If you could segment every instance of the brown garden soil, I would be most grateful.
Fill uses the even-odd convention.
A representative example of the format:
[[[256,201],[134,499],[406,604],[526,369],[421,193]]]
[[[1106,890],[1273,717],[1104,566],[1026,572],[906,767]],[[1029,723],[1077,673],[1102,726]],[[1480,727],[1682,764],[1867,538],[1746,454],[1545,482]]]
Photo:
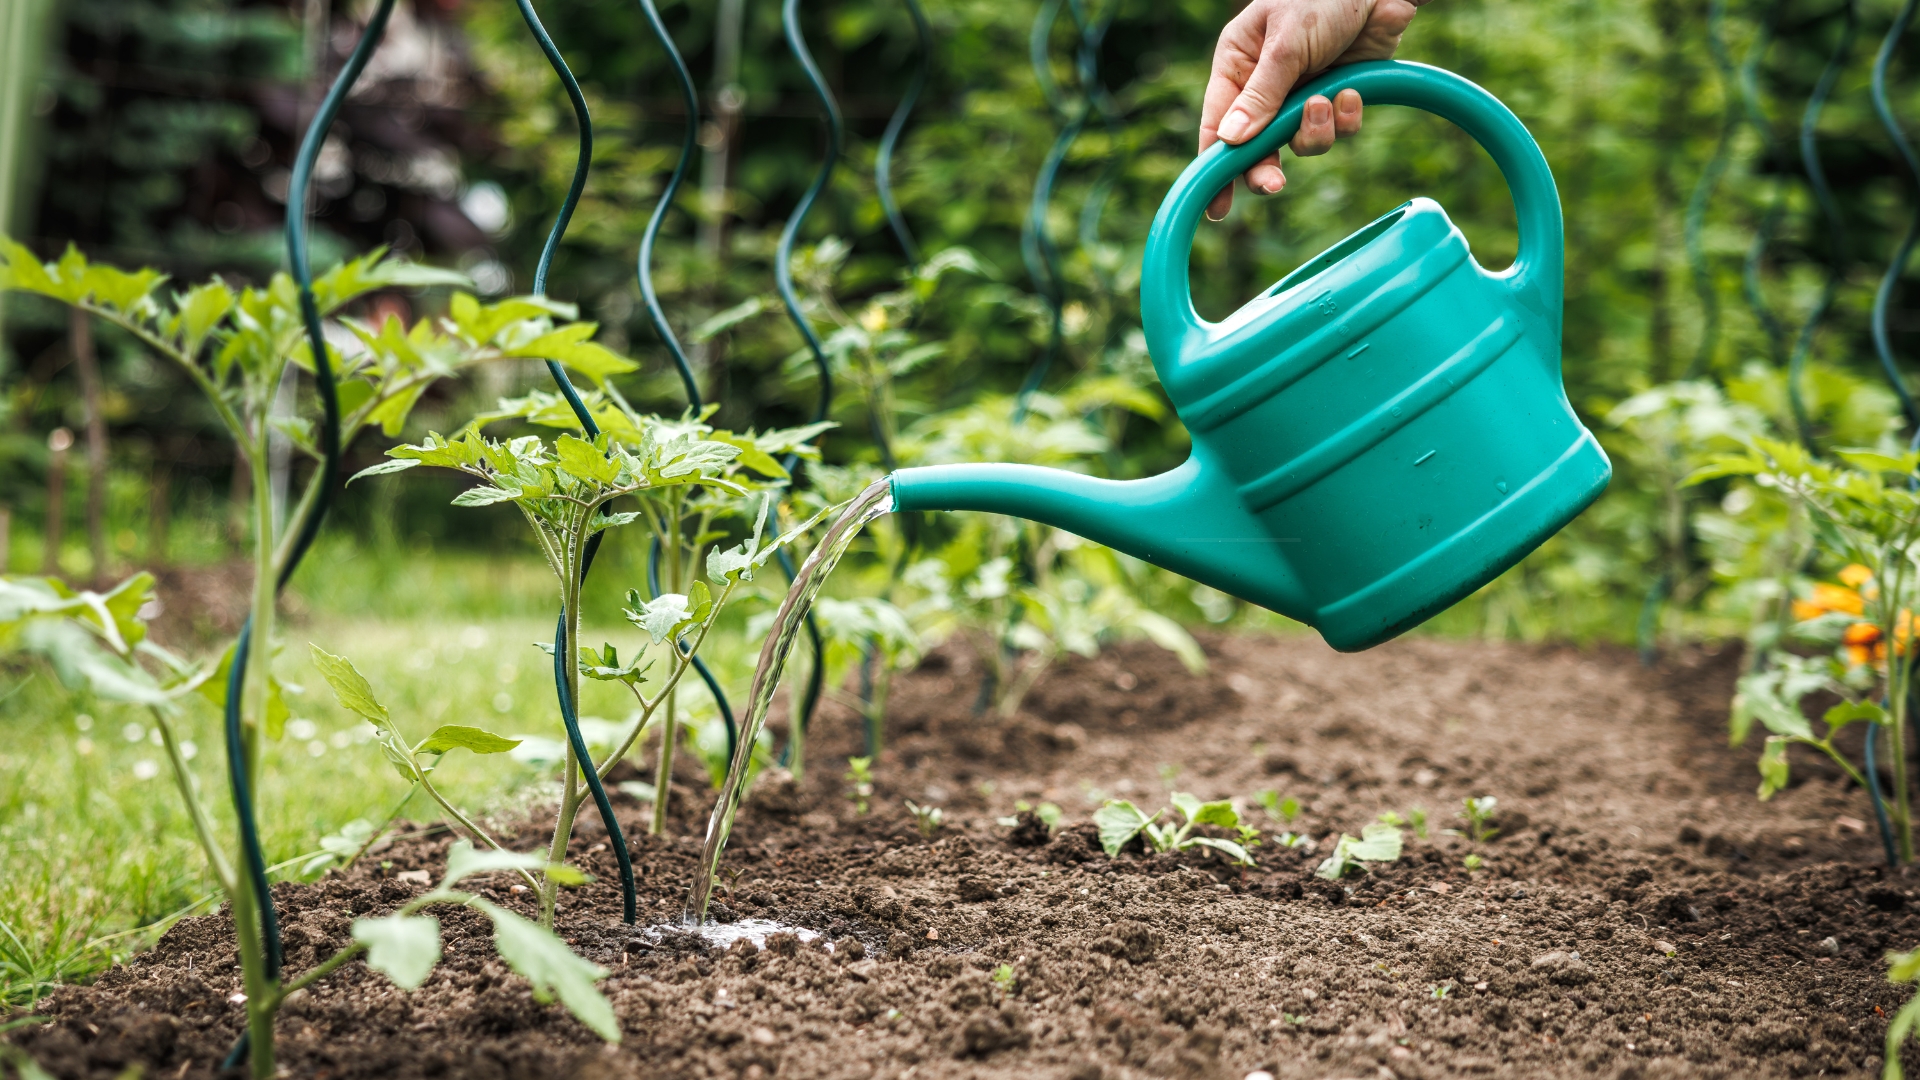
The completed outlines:
[[[1767,804],[1754,799],[1756,747],[1727,748],[1724,716],[1737,658],[1693,651],[1646,670],[1626,651],[1408,641],[1345,657],[1309,638],[1210,638],[1211,673],[1199,678],[1144,644],[1060,665],[1010,723],[972,714],[979,671],[963,651],[941,651],[898,686],[871,813],[855,813],[839,760],[858,749],[849,715],[823,712],[804,785],[761,784],[735,833],[718,918],[772,918],[820,932],[833,951],[782,936],[717,952],[689,935],[624,927],[604,826],[590,812],[572,852],[598,879],[563,898],[559,928],[579,952],[604,966],[625,1041],[608,1047],[502,967],[480,915],[443,908],[446,962],[411,994],[355,961],[289,1004],[278,1026],[286,1075],[317,1078],[810,1077],[1234,1078],[1259,1068],[1286,1077],[1755,1077],[1877,1074],[1886,1021],[1907,993],[1885,982],[1883,953],[1920,944],[1914,881],[1881,868],[1867,800],[1829,768],[1796,757],[1795,785]],[[186,920],[131,963],[41,1003],[48,1021],[11,1037],[59,1077],[208,1077],[239,1029],[238,976],[224,916]],[[1293,827],[1319,840],[1316,851],[1258,847],[1259,868],[1241,871],[1204,854],[1104,856],[1085,823],[1099,792],[1159,806],[1168,776],[1176,788],[1211,798],[1278,789],[1304,806]],[[276,889],[294,972],[344,942],[352,917],[388,911],[423,889],[407,871],[437,871],[449,838],[397,843],[348,875]],[[644,837],[640,805],[620,804],[643,890],[643,927],[677,917],[694,867],[707,790],[690,767],[668,838]],[[1396,863],[1336,884],[1312,876],[1336,833],[1418,805],[1436,828]],[[1462,869],[1467,841],[1441,833],[1466,796],[1497,795],[1502,827],[1477,874]],[[1058,802],[1068,813],[1059,831],[995,824],[1019,800]],[[945,806],[949,826],[931,842],[917,834],[902,798]],[[504,878],[486,892],[501,903],[532,911]],[[514,837],[525,848],[543,842],[537,820]]]

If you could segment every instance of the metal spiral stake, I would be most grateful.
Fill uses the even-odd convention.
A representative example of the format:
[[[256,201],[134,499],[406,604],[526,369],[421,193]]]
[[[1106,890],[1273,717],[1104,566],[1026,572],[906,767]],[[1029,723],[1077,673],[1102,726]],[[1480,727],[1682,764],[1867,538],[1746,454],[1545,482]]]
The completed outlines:
[[[343,102],[382,37],[395,0],[380,0],[360,39],[323,100],[298,149],[289,184],[285,233],[290,269],[296,283],[305,330],[314,366],[315,388],[322,405],[323,419],[318,432],[322,457],[314,507],[302,525],[274,582],[275,595],[282,591],[312,545],[329,509],[340,470],[340,412],[336,384],[313,286],[306,218],[307,192],[321,146]],[[227,682],[224,723],[229,782],[249,889],[253,892],[259,920],[266,981],[277,983],[285,960],[258,827],[247,743],[243,732],[242,707],[252,628],[251,616],[242,626],[235,644]],[[251,1052],[250,1033],[242,1033],[221,1067],[236,1068]]]
[[[783,35],[821,104],[827,124],[827,141],[820,170],[782,229],[775,255],[775,284],[789,318],[800,333],[814,361],[820,386],[813,422],[817,423],[828,419],[833,391],[831,370],[822,343],[801,310],[792,282],[791,261],[799,230],[831,180],[843,150],[843,121],[841,111],[810,51],[799,23],[799,0],[784,0],[782,11]],[[802,740],[822,696],[824,676],[824,644],[815,617],[809,612],[805,624],[814,659],[801,705],[794,716],[793,733],[781,756],[782,765],[792,763],[796,735]],[[790,582],[797,571],[788,552],[782,547],[776,558]],[[790,452],[782,463],[791,476],[799,466],[799,454]]]
[[[1858,0],[1847,0],[1844,29],[1804,111],[1799,134],[1799,145],[1804,167],[1817,204],[1828,227],[1832,262],[1819,296],[1798,333],[1788,365],[1787,380],[1788,397],[1801,440],[1811,451],[1813,444],[1812,422],[1800,387],[1819,325],[1834,301],[1847,257],[1847,239],[1844,220],[1824,171],[1818,148],[1817,125],[1833,88],[1851,52],[1858,28]]]
[[[637,890],[627,844],[578,723],[577,703],[573,700],[566,663],[568,614],[563,607],[556,626],[554,677],[558,702],[568,741],[608,833],[621,878],[624,923],[632,925],[637,918]],[[544,297],[550,266],[585,187],[592,153],[592,125],[587,105],[578,83],[528,0],[516,0],[521,16],[565,88],[573,108],[579,131],[579,152],[570,187],[542,249],[534,274],[533,293]],[[599,437],[600,430],[560,363],[550,360],[546,363],[551,376],[571,407],[589,440]],[[584,547],[580,575],[584,583],[606,532],[592,534]]]
[[[682,56],[659,15],[655,0],[639,0],[650,26],[665,51],[680,88],[687,117],[680,156],[646,226],[637,260],[637,279],[650,322],[668,350],[684,385],[690,413],[697,417],[704,407],[698,383],[682,344],[668,322],[653,279],[652,262],[659,231],[689,171],[701,119],[697,91]],[[737,729],[734,714],[719,682],[702,659],[695,657],[690,661],[716,702],[727,732],[729,761],[737,743]],[[649,551],[648,570],[649,589],[654,598],[661,594],[658,567],[663,548],[656,537]],[[675,643],[684,653],[688,648],[683,640]]]
[[[1059,262],[1059,252],[1045,221],[1064,159],[1097,110],[1111,112],[1098,79],[1098,51],[1119,7],[1112,3],[1097,17],[1089,20],[1077,0],[1064,1],[1081,35],[1076,57],[1076,71],[1080,85],[1080,101],[1077,109],[1070,108],[1050,71],[1049,40],[1061,8],[1063,0],[1045,0],[1036,18],[1029,41],[1031,62],[1043,95],[1056,114],[1067,118],[1042,164],[1021,234],[1021,252],[1029,274],[1051,317],[1047,345],[1030,370],[1018,392],[1014,416],[1015,424],[1024,420],[1032,394],[1038,391],[1064,343],[1065,276]],[[1098,208],[1104,206],[1105,194],[1096,184],[1097,196],[1089,199],[1097,223]],[[1081,226],[1083,241],[1092,229],[1084,211]]]

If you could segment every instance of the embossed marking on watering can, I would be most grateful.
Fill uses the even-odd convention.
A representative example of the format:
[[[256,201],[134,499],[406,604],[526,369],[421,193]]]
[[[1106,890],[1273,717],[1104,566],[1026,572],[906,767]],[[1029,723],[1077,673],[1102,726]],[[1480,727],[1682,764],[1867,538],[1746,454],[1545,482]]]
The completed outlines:
[[[1468,259],[1471,252],[1462,244],[1441,244],[1410,263],[1393,261],[1360,280],[1374,286],[1346,303],[1346,317],[1288,343],[1278,355],[1182,410],[1182,418],[1193,431],[1209,431],[1260,405],[1340,354],[1352,336],[1364,337],[1401,314]],[[1246,336],[1261,339],[1292,331],[1292,323],[1282,318],[1274,318]],[[1232,354],[1245,350],[1239,341],[1213,364],[1233,364]],[[1362,290],[1348,286],[1344,293],[1356,293]]]
[[[1240,489],[1249,509],[1257,513],[1285,500],[1326,477],[1425,414],[1482,373],[1521,339],[1521,328],[1511,315],[1501,314],[1482,333],[1411,386],[1305,452]]]

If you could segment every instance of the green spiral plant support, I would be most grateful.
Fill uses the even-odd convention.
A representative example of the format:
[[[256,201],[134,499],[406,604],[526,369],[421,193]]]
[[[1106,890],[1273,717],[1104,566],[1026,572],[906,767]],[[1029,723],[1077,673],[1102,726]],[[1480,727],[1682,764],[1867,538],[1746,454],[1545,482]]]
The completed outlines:
[[[1031,396],[1040,388],[1064,343],[1064,310],[1066,283],[1057,248],[1045,220],[1064,159],[1097,110],[1110,113],[1098,79],[1098,51],[1117,12],[1118,3],[1110,3],[1096,18],[1088,19],[1078,0],[1046,0],[1036,17],[1029,40],[1030,61],[1046,102],[1065,122],[1043,161],[1021,232],[1021,251],[1028,273],[1049,313],[1050,323],[1047,345],[1030,369],[1019,390],[1014,416],[1016,424],[1024,419]],[[1081,33],[1075,63],[1082,98],[1076,108],[1070,107],[1051,72],[1049,40],[1064,1]],[[1106,197],[1101,185],[1096,185],[1096,195],[1089,200],[1094,222]],[[1083,210],[1081,229],[1083,241],[1092,231],[1092,224]]]
[[[295,280],[314,368],[315,389],[324,413],[317,435],[323,455],[313,508],[301,524],[274,584],[276,594],[283,589],[314,542],[332,500],[340,465],[340,411],[333,371],[313,287],[306,219],[307,190],[322,144],[349,90],[357,81],[384,32],[395,0],[381,0],[341,72],[337,75],[300,144],[289,182],[285,231],[290,270]],[[252,622],[249,616],[237,636],[227,680],[224,727],[229,782],[249,888],[253,895],[267,981],[276,983],[283,967],[284,953],[257,822],[249,747],[243,731],[242,706],[250,650]],[[249,1055],[251,1036],[244,1031],[226,1057],[223,1068],[235,1068]]]
[[[627,844],[580,728],[567,668],[568,644],[568,614],[563,608],[556,627],[554,674],[558,702],[569,744],[607,830],[621,879],[624,923],[631,925],[637,918],[637,889]],[[579,152],[571,183],[536,264],[532,292],[543,297],[551,264],[585,187],[592,154],[592,127],[588,107],[578,83],[532,7],[531,0],[516,0],[520,13],[539,46],[563,84],[573,107],[579,131]],[[574,412],[588,439],[598,438],[600,430],[560,363],[549,359],[548,371]],[[580,573],[583,584],[606,532],[596,532],[585,544]]]
[[[1686,374],[1691,378],[1708,373],[1720,331],[1720,305],[1702,240],[1707,211],[1731,163],[1732,143],[1742,122],[1741,104],[1736,85],[1737,74],[1725,38],[1726,0],[1711,0],[1707,18],[1709,52],[1724,95],[1724,112],[1714,150],[1691,194],[1684,222],[1685,247],[1695,291],[1702,308],[1703,322],[1700,339]]]
[[[1913,430],[1912,444],[1920,448],[1920,411],[1895,362],[1888,326],[1888,312],[1894,293],[1920,238],[1920,209],[1917,209],[1877,289],[1872,314],[1872,332],[1877,354],[1887,379],[1900,400],[1907,422]],[[1920,191],[1920,160],[1892,110],[1886,91],[1886,77],[1897,45],[1910,26],[1920,0],[1906,0],[1881,44],[1873,68],[1871,88],[1874,110],[1896,149],[1916,191]]]
[[[1743,296],[1766,337],[1770,356],[1776,368],[1785,369],[1788,356],[1785,327],[1778,315],[1767,302],[1761,277],[1764,259],[1785,210],[1786,184],[1783,178],[1775,176],[1767,209],[1755,225],[1755,235],[1743,264],[1742,273]],[[1760,143],[1758,157],[1763,163],[1773,156],[1776,144],[1771,121],[1762,105],[1758,79],[1758,71],[1772,43],[1774,31],[1786,0],[1775,0],[1764,19],[1758,25],[1755,37],[1744,56],[1740,71],[1740,93],[1744,112]]]
[[[1895,361],[1888,326],[1887,312],[1920,235],[1920,208],[1916,210],[1876,291],[1871,321],[1874,344],[1882,369],[1902,406],[1904,416],[1912,430],[1909,448],[1920,448],[1920,411]],[[1902,161],[1913,187],[1920,192],[1920,161],[1893,111],[1886,92],[1887,75],[1895,50],[1911,24],[1920,0],[1906,0],[1882,41],[1872,70],[1871,93],[1874,109]],[[1864,746],[1864,771],[1888,865],[1898,865],[1898,853],[1877,767],[1877,749],[1881,725],[1869,724]]]
[[[658,233],[685,179],[693,156],[700,119],[697,91],[682,56],[662,20],[654,0],[639,0],[649,25],[665,51],[680,88],[687,117],[680,156],[646,226],[637,260],[636,276],[651,325],[666,346],[684,385],[690,413],[696,416],[702,411],[703,401],[696,378],[682,344],[668,322],[651,273]],[[692,657],[692,665],[713,697],[727,732],[729,761],[737,745],[737,726],[730,704],[716,677],[700,657]],[[662,594],[658,569],[662,551],[657,537],[650,547],[648,566],[649,589],[654,598]],[[684,640],[675,643],[684,653],[688,647]]]
[[[1711,359],[1717,347],[1720,329],[1720,303],[1702,240],[1708,208],[1730,165],[1733,141],[1742,123],[1741,101],[1737,91],[1737,73],[1725,40],[1726,0],[1711,0],[1707,17],[1707,32],[1710,55],[1724,95],[1723,115],[1714,150],[1691,193],[1684,218],[1684,245],[1693,286],[1702,311],[1702,327],[1696,349],[1684,376],[1689,379],[1711,374]],[[1636,628],[1636,644],[1642,664],[1650,667],[1656,658],[1660,615],[1675,587],[1678,556],[1670,553],[1670,563],[1647,589]]]
[[[1787,370],[1787,388],[1789,400],[1802,442],[1811,449],[1814,443],[1812,424],[1801,387],[1805,366],[1810,356],[1818,328],[1835,299],[1847,256],[1847,238],[1844,221],[1819,156],[1817,126],[1824,108],[1852,50],[1858,27],[1858,0],[1846,0],[1844,28],[1803,114],[1798,138],[1803,165],[1819,209],[1828,227],[1831,263],[1819,296],[1797,335]]]
[[[813,422],[827,420],[833,395],[832,371],[820,340],[802,311],[793,286],[791,268],[794,245],[801,227],[831,180],[842,154],[844,125],[840,109],[814,59],[799,24],[799,0],[783,0],[782,19],[784,37],[821,104],[827,124],[827,144],[820,169],[782,229],[775,255],[775,284],[790,321],[797,327],[813,359],[820,385]],[[814,659],[802,702],[793,720],[793,735],[803,736],[817,708],[824,686],[824,643],[814,616],[809,612],[805,624]],[[797,570],[784,547],[777,554],[777,560],[790,582]],[[782,764],[792,763],[796,740],[791,737],[781,756]],[[798,453],[789,453],[782,464],[793,475],[800,461]]]
[[[898,205],[892,183],[893,158],[902,133],[929,80],[933,48],[930,26],[918,0],[904,0],[914,27],[920,63],[916,66],[905,91],[885,129],[877,149],[874,174],[877,194],[890,227],[910,267],[917,267],[922,259],[917,243]],[[883,441],[883,455],[890,458],[890,453]],[[894,467],[889,460],[886,465],[890,472]]]

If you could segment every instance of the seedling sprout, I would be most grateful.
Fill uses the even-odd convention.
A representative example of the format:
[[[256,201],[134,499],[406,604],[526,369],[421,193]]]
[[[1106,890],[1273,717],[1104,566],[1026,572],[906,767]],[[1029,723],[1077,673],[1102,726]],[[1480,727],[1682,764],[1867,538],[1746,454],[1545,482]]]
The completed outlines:
[[[1153,852],[1167,852],[1203,847],[1225,854],[1236,865],[1253,866],[1254,862],[1243,845],[1247,833],[1241,832],[1242,841],[1232,841],[1196,834],[1193,830],[1202,825],[1239,830],[1240,820],[1230,801],[1224,800],[1204,803],[1188,793],[1175,792],[1169,797],[1173,806],[1186,822],[1177,828],[1156,823],[1166,809],[1148,815],[1128,800],[1107,800],[1093,816],[1103,848],[1110,857],[1116,857],[1124,846],[1137,836],[1143,837]]]

